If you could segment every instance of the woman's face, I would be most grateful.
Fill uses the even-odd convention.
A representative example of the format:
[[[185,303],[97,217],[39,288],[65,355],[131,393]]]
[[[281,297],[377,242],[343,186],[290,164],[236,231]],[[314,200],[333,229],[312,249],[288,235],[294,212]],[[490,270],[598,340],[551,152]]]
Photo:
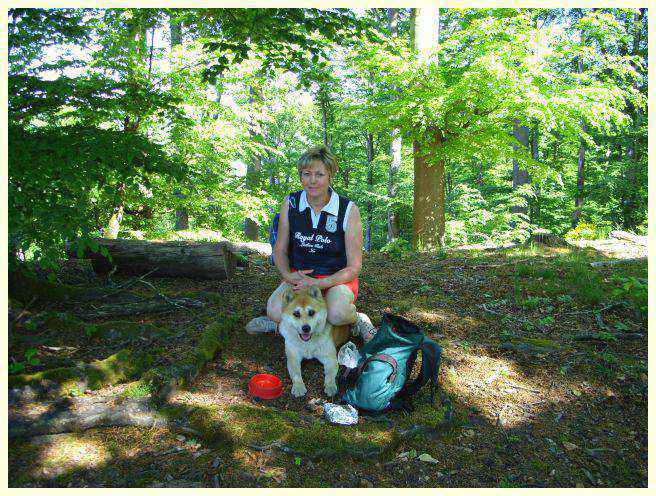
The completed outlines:
[[[301,171],[300,176],[301,184],[307,195],[311,197],[319,197],[327,194],[330,184],[330,177],[326,166],[320,161],[312,161],[309,166]]]

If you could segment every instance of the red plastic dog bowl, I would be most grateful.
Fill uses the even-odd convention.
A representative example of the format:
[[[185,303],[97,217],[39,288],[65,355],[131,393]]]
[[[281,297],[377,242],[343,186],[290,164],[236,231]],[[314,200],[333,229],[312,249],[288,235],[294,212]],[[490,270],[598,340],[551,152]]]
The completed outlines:
[[[282,394],[282,385],[280,379],[274,375],[266,374],[257,374],[252,377],[248,385],[250,394],[251,394],[262,399],[274,399],[278,397]]]

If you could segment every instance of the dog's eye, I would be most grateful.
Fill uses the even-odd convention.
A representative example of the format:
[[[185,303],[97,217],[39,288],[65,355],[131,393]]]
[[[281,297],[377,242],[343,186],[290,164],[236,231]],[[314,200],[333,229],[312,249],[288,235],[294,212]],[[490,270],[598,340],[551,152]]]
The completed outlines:
[[[316,312],[312,309],[311,308],[308,312],[308,314],[311,318],[315,313]]]
[[[293,314],[296,318],[300,318],[300,311],[297,310],[293,312]]]

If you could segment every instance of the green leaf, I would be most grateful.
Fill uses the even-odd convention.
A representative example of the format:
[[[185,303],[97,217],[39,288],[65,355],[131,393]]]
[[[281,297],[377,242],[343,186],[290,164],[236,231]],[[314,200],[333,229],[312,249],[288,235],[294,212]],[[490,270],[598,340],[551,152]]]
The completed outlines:
[[[17,362],[15,363],[11,363],[8,368],[10,374],[17,374],[25,370],[25,364],[21,362]]]

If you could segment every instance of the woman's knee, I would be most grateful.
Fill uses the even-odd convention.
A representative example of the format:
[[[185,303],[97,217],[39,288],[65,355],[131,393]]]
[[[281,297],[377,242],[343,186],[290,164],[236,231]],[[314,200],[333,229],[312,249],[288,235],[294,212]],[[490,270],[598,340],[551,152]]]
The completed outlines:
[[[342,325],[354,323],[357,318],[357,314],[356,309],[353,303],[353,293],[346,286],[338,287],[331,288],[326,296],[328,311],[328,321],[334,325]]]
[[[282,313],[282,294],[284,290],[288,284],[282,283],[270,296],[267,301],[267,316],[272,320],[276,322],[280,322]]]

